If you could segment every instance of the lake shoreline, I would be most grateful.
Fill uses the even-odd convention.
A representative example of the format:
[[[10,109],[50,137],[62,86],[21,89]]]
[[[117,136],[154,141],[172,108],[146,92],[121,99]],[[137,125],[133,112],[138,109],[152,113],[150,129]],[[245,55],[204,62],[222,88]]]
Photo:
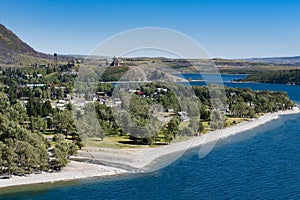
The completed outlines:
[[[206,134],[192,138],[186,141],[172,143],[168,145],[160,147],[152,148],[122,149],[107,149],[103,148],[93,149],[89,149],[89,151],[80,151],[78,156],[72,159],[79,159],[89,160],[89,162],[80,162],[71,160],[69,164],[59,172],[53,173],[31,174],[26,177],[13,176],[9,179],[4,179],[0,180],[0,189],[17,186],[33,184],[37,184],[52,183],[64,181],[71,181],[83,179],[102,177],[121,175],[131,173],[141,173],[154,171],[171,163],[180,157],[186,150],[206,144],[216,142],[216,141],[257,127],[280,117],[281,115],[296,114],[300,112],[299,108],[297,106],[291,110],[281,111],[273,113],[267,113],[260,117],[252,120],[240,123],[234,126],[225,128],[220,130],[212,131]],[[157,159],[161,159],[165,162],[161,165],[154,165]]]

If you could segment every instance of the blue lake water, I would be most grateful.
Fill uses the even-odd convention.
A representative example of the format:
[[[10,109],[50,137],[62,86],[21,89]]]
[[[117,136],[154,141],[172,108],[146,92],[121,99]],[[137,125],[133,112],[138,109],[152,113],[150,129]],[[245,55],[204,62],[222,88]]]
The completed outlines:
[[[242,79],[247,77],[249,75],[241,74],[208,74],[182,74],[178,76],[182,76],[186,79],[199,80],[218,80],[218,78],[221,78],[223,82],[229,82],[238,79]]]
[[[69,184],[49,184],[42,186],[31,186],[19,189],[15,189],[8,194],[0,195],[0,199],[33,199],[37,200],[48,199],[116,199],[124,200],[157,199],[257,199],[300,199],[300,122],[300,114],[283,116],[254,129],[241,133],[218,142],[214,149],[205,158],[199,159],[198,154],[199,148],[192,149],[185,153],[185,155],[171,165],[158,171],[147,174],[128,175],[120,177],[113,177],[102,179],[95,179],[80,181]],[[244,88],[248,87],[257,90],[266,90],[286,91],[294,101],[300,102],[300,86],[292,86],[276,84],[233,83],[227,82],[224,84],[231,87],[240,87]],[[194,82],[191,84],[205,84],[198,82]]]

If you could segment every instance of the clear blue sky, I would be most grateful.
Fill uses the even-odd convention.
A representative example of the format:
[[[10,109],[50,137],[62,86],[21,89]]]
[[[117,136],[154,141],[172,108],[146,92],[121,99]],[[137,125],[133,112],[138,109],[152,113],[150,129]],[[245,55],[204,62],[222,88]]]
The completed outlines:
[[[138,27],[161,27],[173,29],[185,33],[200,43],[207,51],[211,57],[237,58],[246,57],[287,56],[300,55],[300,1],[293,0],[206,0],[190,1],[186,0],[168,1],[164,0],[134,1],[120,1],[82,0],[1,0],[0,5],[0,22],[15,33],[23,40],[39,51],[50,53],[56,52],[67,54],[87,54],[99,43],[108,37],[119,32]]]

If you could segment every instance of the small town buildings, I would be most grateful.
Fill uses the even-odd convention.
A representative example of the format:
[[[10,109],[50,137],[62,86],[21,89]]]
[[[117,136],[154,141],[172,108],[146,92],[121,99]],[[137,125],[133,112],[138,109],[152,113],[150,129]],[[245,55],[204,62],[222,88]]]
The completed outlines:
[[[174,113],[174,109],[170,108],[168,108],[165,110],[169,113]]]
[[[185,121],[189,120],[189,117],[188,117],[186,112],[182,111],[178,112],[177,111],[178,116],[179,116],[181,121]]]
[[[110,65],[111,66],[117,67],[124,66],[123,60],[121,59],[119,59],[115,57],[114,56]]]

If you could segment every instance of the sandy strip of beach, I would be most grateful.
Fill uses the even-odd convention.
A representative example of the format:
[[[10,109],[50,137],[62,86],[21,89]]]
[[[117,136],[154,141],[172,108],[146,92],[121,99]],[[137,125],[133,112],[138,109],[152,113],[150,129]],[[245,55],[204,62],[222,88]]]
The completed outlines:
[[[48,183],[60,181],[67,181],[80,179],[94,177],[99,177],[115,175],[124,173],[128,172],[126,170],[100,165],[81,162],[74,161],[70,161],[67,166],[68,167],[63,168],[60,172],[56,172],[50,173],[44,172],[41,174],[31,174],[25,177],[13,176],[9,179],[0,179],[0,188],[5,187],[21,185],[33,184]]]
[[[156,169],[155,167],[147,167],[155,162],[157,158],[164,157],[164,166],[169,164],[178,158],[188,149],[212,142],[244,131],[252,129],[265,123],[278,118],[280,115],[295,114],[300,112],[298,107],[296,107],[291,110],[281,111],[274,113],[268,113],[258,118],[238,124],[234,126],[215,131],[212,131],[207,134],[195,137],[186,141],[178,142],[168,145],[155,148],[119,149],[106,149],[104,148],[90,149],[90,151],[79,151],[79,155],[75,159],[81,158],[87,160],[97,161],[101,164],[93,164],[85,162],[70,161],[70,163],[58,173],[48,173],[44,172],[41,174],[32,174],[27,177],[23,177],[13,176],[9,179],[4,179],[0,180],[0,188],[12,186],[31,184],[46,183],[60,181],[64,181],[95,177],[107,176],[135,172],[141,172],[152,171]],[[129,170],[123,167],[126,166],[135,170]]]
[[[78,156],[82,158],[87,158],[91,160],[98,161],[101,163],[106,163],[107,165],[118,166],[128,166],[129,168],[136,169],[133,171],[151,171],[155,170],[155,167],[151,169],[152,165],[149,169],[148,166],[154,161],[160,157],[164,157],[165,166],[166,165],[172,162],[181,156],[186,150],[202,145],[209,143],[215,142],[220,139],[225,138],[238,133],[249,130],[264,124],[272,120],[277,119],[281,115],[295,114],[300,112],[298,106],[290,110],[282,111],[272,113],[268,113],[258,118],[251,119],[251,120],[240,123],[234,126],[225,128],[220,130],[212,131],[206,134],[200,136],[194,137],[188,140],[180,142],[172,143],[169,145],[153,148],[119,149],[96,148],[92,148],[87,151],[80,151]],[[172,156],[168,156],[172,154]]]

